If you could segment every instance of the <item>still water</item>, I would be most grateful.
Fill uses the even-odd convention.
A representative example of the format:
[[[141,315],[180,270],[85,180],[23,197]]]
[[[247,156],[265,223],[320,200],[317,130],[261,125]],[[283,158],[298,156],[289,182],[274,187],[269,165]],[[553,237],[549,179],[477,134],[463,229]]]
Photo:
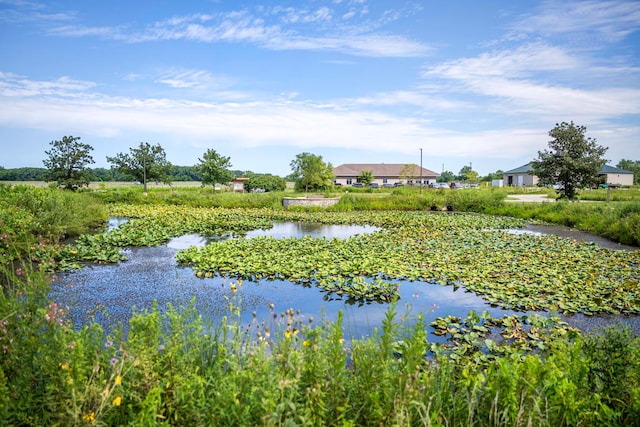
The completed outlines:
[[[352,304],[314,288],[283,281],[244,281],[236,293],[232,292],[229,279],[217,278],[197,278],[191,268],[179,266],[175,260],[176,251],[195,245],[207,244],[207,239],[198,235],[187,235],[172,240],[163,246],[135,248],[124,250],[127,260],[118,264],[102,266],[89,266],[77,271],[59,274],[52,285],[51,299],[70,307],[69,314],[75,325],[79,326],[93,319],[99,322],[108,330],[119,322],[126,328],[133,309],[139,311],[152,309],[155,301],[162,311],[169,303],[175,307],[186,306],[193,300],[197,311],[214,322],[229,313],[229,300],[239,304],[242,311],[242,322],[251,323],[254,311],[259,321],[267,320],[271,316],[269,305],[273,304],[277,313],[292,309],[300,313],[296,318],[304,322],[313,317],[315,323],[324,320],[335,320],[341,310],[346,338],[358,338],[371,335],[375,328],[379,328],[390,304],[376,303]],[[399,281],[399,302],[397,306],[397,318],[408,317],[411,321],[421,312],[427,324],[436,318],[450,314],[465,317],[470,310],[478,312],[489,311],[494,318],[515,312],[493,307],[481,298],[461,287],[456,289],[434,283]],[[377,228],[364,226],[287,223],[276,223],[272,229],[251,231],[246,237],[271,236],[279,238],[309,236],[332,238],[347,238],[353,235],[373,232]],[[574,316],[563,319],[585,330],[613,322],[615,318]],[[114,228],[125,220],[113,218],[109,224]],[[637,317],[632,319],[635,323],[634,330],[638,330]],[[436,337],[431,335],[429,340],[436,341]]]

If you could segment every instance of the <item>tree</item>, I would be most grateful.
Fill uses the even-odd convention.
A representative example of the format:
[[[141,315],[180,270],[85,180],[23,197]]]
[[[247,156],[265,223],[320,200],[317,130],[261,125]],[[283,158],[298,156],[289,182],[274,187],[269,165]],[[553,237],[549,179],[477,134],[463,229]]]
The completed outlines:
[[[143,183],[144,192],[147,193],[147,180],[158,180],[164,182],[170,182],[169,174],[172,169],[171,163],[166,160],[166,154],[163,148],[158,144],[152,146],[146,142],[141,142],[138,148],[130,148],[130,154],[119,153],[114,157],[107,157],[107,161],[112,164],[112,167],[121,173],[132,176],[135,179]]]
[[[477,182],[479,176],[477,172],[473,170],[471,166],[465,166],[460,170],[459,175],[459,179],[466,182]]]
[[[300,191],[304,189],[306,192],[316,190],[328,188],[332,186],[334,177],[332,164],[323,162],[322,156],[316,155],[305,152],[297,155],[295,159],[290,164],[292,171],[291,177],[294,178],[296,191]]]
[[[494,180],[502,180],[504,175],[504,171],[500,169],[499,168],[496,172],[490,173],[484,178],[483,177],[483,181],[487,181],[490,182]]]
[[[202,186],[211,184],[215,192],[215,183],[226,185],[234,178],[234,174],[228,169],[232,166],[230,162],[230,158],[222,156],[213,149],[208,149],[203,155],[202,159],[198,159],[200,163],[196,165],[202,176]]]
[[[617,167],[634,173],[634,184],[640,184],[640,160],[634,161],[630,160],[623,159],[618,162]]]
[[[420,175],[420,170],[418,165],[414,164],[406,164],[401,170],[399,174],[400,181],[404,180],[407,183],[412,183],[418,179]]]
[[[267,192],[280,191],[284,191],[286,188],[286,180],[278,176],[267,174],[251,174],[250,178],[245,184],[245,189],[249,191],[257,189],[262,189]]]
[[[45,176],[45,181],[56,181],[59,186],[68,189],[74,190],[84,185],[88,186],[93,176],[87,165],[95,163],[90,153],[93,149],[91,145],[80,142],[81,137],[65,136],[60,140],[51,142],[51,149],[44,153],[49,157],[42,161],[48,170]]]
[[[362,172],[361,170],[359,177],[358,176],[358,181],[362,183],[363,185],[367,186],[372,183],[374,179],[373,172],[368,170],[363,170]]]
[[[438,179],[438,182],[450,182],[455,180],[455,176],[453,172],[451,171],[443,171]]]
[[[577,188],[590,185],[597,185],[599,178],[599,172],[605,161],[602,157],[608,148],[599,146],[593,138],[585,137],[586,127],[582,126],[577,126],[572,123],[563,122],[557,125],[548,133],[553,138],[549,143],[550,150],[539,151],[537,159],[532,161],[532,173],[538,177],[540,185],[558,185],[559,198],[575,199]]]

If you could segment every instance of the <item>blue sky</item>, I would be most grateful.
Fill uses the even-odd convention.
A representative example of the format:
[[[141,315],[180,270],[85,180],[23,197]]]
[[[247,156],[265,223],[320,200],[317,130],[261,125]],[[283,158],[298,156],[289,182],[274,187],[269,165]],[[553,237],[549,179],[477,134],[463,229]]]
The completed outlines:
[[[195,165],[209,147],[231,158],[232,168],[285,176],[291,172],[289,165],[298,153],[311,152],[336,166],[343,163],[420,163],[433,170],[457,171],[469,164],[482,175],[519,166],[531,160],[548,145],[548,133],[558,122],[573,122],[587,127],[587,135],[609,149],[605,156],[613,166],[622,158],[640,160],[640,1],[499,1],[495,0],[431,1],[316,0],[298,1],[74,1],[0,0],[0,167],[41,166],[50,142],[71,134],[94,147],[95,167],[110,167],[105,158],[145,142],[162,145],[173,165]]]

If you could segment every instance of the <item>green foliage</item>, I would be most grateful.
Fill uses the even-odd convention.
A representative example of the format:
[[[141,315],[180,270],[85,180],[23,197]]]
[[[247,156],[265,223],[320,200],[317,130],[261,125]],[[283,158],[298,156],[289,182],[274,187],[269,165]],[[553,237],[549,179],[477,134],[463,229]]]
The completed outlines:
[[[249,180],[245,184],[245,190],[250,191],[260,189],[264,190],[267,192],[281,191],[279,192],[285,191],[286,187],[286,181],[282,178],[278,176],[267,174],[257,174],[251,176]]]
[[[298,154],[290,164],[292,171],[291,177],[295,180],[295,185],[296,191],[313,191],[331,188],[333,185],[334,174],[333,176],[333,167],[331,163],[325,163],[321,156],[305,152]]]
[[[455,181],[455,174],[451,171],[443,171],[437,179],[437,182],[450,182]]]
[[[605,327],[598,335],[588,336],[584,342],[584,351],[588,359],[589,369],[588,374],[590,386],[592,393],[603,396],[603,401],[606,405],[615,410],[624,408],[628,402],[638,402],[640,378],[640,340],[633,338],[630,328],[626,325],[620,325],[616,327]],[[634,408],[636,414],[640,414],[640,405]],[[629,423],[637,422],[637,419],[628,419]]]
[[[365,187],[369,185],[374,179],[373,172],[369,170],[363,170],[358,177],[358,182],[362,183]]]
[[[106,209],[86,194],[66,192],[48,188],[40,188],[24,185],[12,186],[0,183],[0,252],[1,266],[5,266],[24,259],[32,259],[48,270],[60,260],[59,255],[61,249],[60,242],[64,239],[76,237],[104,224],[107,218]]]
[[[7,169],[0,166],[0,181],[45,181],[48,170],[45,168],[23,167],[21,168],[11,168]]]
[[[537,160],[532,161],[532,173],[539,177],[539,185],[559,185],[560,198],[574,199],[579,188],[598,184],[600,170],[605,161],[602,157],[608,148],[597,145],[596,140],[589,137],[585,137],[586,127],[564,122],[555,126],[548,134],[554,139],[548,142],[550,150],[539,151]]]
[[[46,177],[46,181],[55,181],[58,186],[70,190],[75,190],[83,186],[88,186],[93,176],[87,166],[88,164],[95,163],[92,157],[89,153],[94,149],[91,145],[80,142],[81,137],[65,136],[60,140],[51,142],[51,149],[44,153],[49,157],[42,162],[48,170]]]
[[[469,182],[474,183],[479,181],[479,177],[478,172],[474,171],[471,166],[466,166],[462,167],[457,178],[465,182]]]
[[[164,182],[169,182],[169,174],[172,169],[171,163],[166,160],[166,153],[159,143],[153,146],[146,142],[141,142],[138,148],[130,148],[130,154],[120,153],[113,157],[107,156],[107,161],[119,172],[129,175],[143,184],[145,194],[147,190],[147,182],[150,180],[158,180]]]
[[[200,163],[197,166],[198,169],[202,176],[202,185],[211,185],[215,191],[215,183],[226,185],[229,184],[234,177],[233,173],[228,169],[232,166],[230,162],[230,158],[222,156],[213,149],[208,149],[203,155],[202,159],[198,159]]]
[[[640,160],[634,160],[636,161],[625,159],[621,159],[616,166],[617,167],[634,173],[634,184],[640,184]]]

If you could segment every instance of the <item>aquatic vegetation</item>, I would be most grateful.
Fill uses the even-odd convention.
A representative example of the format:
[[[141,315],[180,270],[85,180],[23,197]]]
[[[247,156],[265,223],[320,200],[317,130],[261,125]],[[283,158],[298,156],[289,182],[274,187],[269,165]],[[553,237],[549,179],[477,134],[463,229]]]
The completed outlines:
[[[105,249],[163,244],[173,237],[193,233],[220,238],[203,248],[192,247],[176,254],[178,262],[192,266],[199,277],[221,276],[255,280],[288,280],[300,284],[317,286],[329,293],[358,301],[375,300],[389,301],[396,293],[398,282],[404,280],[433,282],[445,285],[462,286],[501,308],[520,310],[545,310],[572,313],[640,313],[640,251],[630,252],[607,250],[594,245],[554,236],[514,235],[500,230],[523,227],[523,220],[478,214],[449,214],[425,212],[293,212],[264,209],[232,209],[159,206],[114,205],[112,215],[131,217],[130,221],[103,235],[89,236],[79,242],[89,247],[96,245],[101,251],[103,259],[115,259],[116,255]],[[304,238],[300,239],[253,238],[247,239],[225,237],[240,237],[250,230],[270,228],[274,221],[285,221],[372,225],[382,230],[345,239]],[[81,260],[90,259],[87,248]]]

